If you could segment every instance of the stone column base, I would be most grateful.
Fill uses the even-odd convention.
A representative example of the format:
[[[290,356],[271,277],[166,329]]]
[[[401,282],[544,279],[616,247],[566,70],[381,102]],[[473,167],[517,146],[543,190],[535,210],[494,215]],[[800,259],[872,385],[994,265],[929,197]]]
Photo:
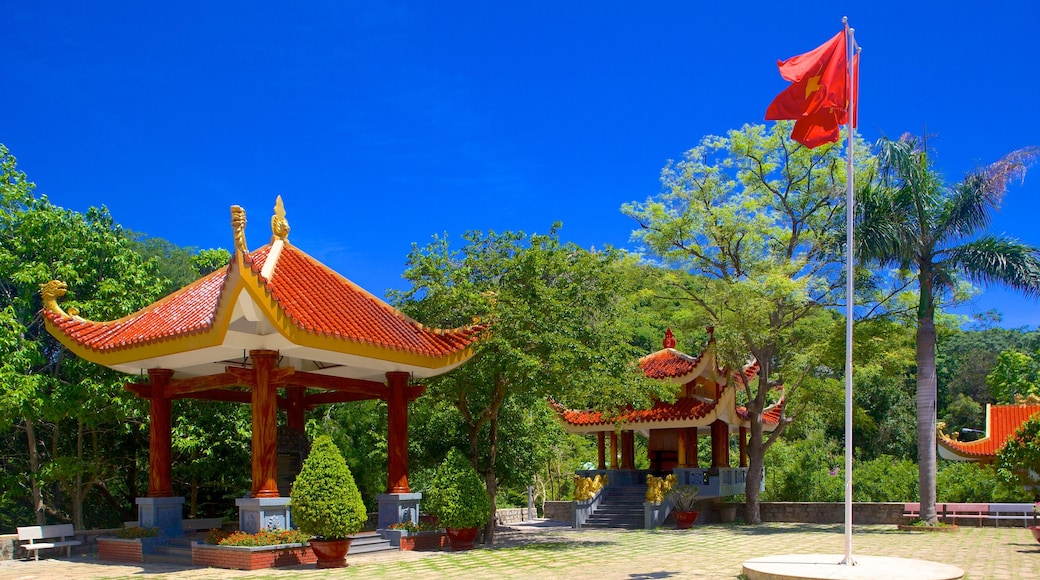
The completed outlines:
[[[378,504],[378,529],[382,530],[393,524],[408,521],[417,523],[419,519],[419,503],[422,497],[422,493],[407,493],[405,494],[381,494],[377,496]]]
[[[138,525],[144,528],[155,527],[159,528],[161,535],[168,537],[180,537],[184,536],[183,527],[183,505],[185,501],[185,497],[139,497],[135,499],[138,506]]]
[[[291,498],[285,497],[263,498],[237,498],[235,502],[239,509],[239,530],[253,535],[263,529],[290,529],[292,524],[289,503]]]

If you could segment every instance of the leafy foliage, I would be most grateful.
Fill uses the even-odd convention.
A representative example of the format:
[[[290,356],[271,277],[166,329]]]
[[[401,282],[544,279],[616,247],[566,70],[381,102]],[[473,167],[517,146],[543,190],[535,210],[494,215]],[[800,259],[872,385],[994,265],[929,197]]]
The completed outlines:
[[[311,450],[293,484],[290,501],[293,516],[300,530],[307,534],[327,540],[343,539],[361,530],[367,520],[366,509],[348,466],[330,437],[323,435],[313,442]]]
[[[759,522],[758,489],[766,450],[777,441],[791,417],[783,412],[779,428],[765,436],[761,416],[769,405],[777,402],[775,387],[785,385],[788,405],[800,386],[818,368],[834,318],[822,309],[837,301],[840,288],[837,232],[841,231],[845,179],[839,147],[804,148],[789,140],[789,124],[779,123],[770,128],[747,125],[722,137],[708,136],[676,162],[671,162],[661,171],[662,192],[642,203],[624,204],[622,211],[637,221],[640,228],[635,234],[650,254],[677,271],[667,280],[673,291],[669,298],[686,301],[698,326],[715,325],[722,362],[733,369],[742,367],[750,354],[760,366],[758,379],[741,385],[751,421],[747,507],[748,521]]]
[[[1006,481],[1033,488],[1034,492],[1040,484],[1038,477],[1040,473],[1040,415],[1035,415],[1020,426],[1013,437],[997,452],[997,463],[1001,477]]]
[[[1040,395],[1040,383],[1038,375],[1040,367],[1034,357],[1014,349],[1001,352],[991,373],[986,376],[986,382],[994,399],[1000,404],[1014,404],[1016,396]]]
[[[466,458],[457,449],[452,449],[436,472],[427,491],[426,504],[428,510],[439,518],[439,525],[448,528],[466,528],[484,525],[492,513],[489,499],[480,477]]]

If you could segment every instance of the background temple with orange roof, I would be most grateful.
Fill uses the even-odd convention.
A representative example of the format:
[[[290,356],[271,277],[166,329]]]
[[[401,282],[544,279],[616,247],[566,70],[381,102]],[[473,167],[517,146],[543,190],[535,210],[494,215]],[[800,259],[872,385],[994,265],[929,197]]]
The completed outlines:
[[[388,402],[387,493],[379,496],[379,528],[405,520],[417,521],[420,494],[410,492],[408,480],[407,405],[425,390],[412,382],[448,372],[471,357],[481,326],[445,330],[432,329],[414,321],[298,249],[288,242],[289,227],[280,196],[271,221],[272,241],[250,253],[246,244],[244,210],[232,206],[234,250],[229,264],[153,304],[116,321],[92,322],[72,309],[67,313],[57,304],[68,288],[57,280],[42,287],[46,329],[77,356],[122,372],[147,378],[144,382],[129,382],[125,388],[150,402],[148,496],[137,498],[140,526],[160,528],[166,536],[182,536],[182,498],[174,495],[171,474],[171,403],[178,399],[188,398],[251,404],[252,419],[252,486],[248,496],[237,500],[240,530],[252,533],[264,528],[290,528],[289,487],[306,453],[305,416],[308,410],[327,403],[376,399]],[[285,415],[284,425],[279,427],[279,412]]]
[[[948,435],[940,430],[937,439],[939,456],[944,459],[958,461],[971,461],[989,463],[995,461],[997,453],[1015,433],[1021,425],[1040,412],[1040,402],[1036,400],[1020,404],[1008,405],[986,405],[986,425],[983,438],[972,441],[959,441],[959,433]]]
[[[602,506],[610,510],[611,503],[636,503],[632,500],[646,491],[645,476],[674,474],[679,485],[697,486],[699,498],[710,500],[744,493],[748,466],[746,451],[747,436],[750,425],[746,408],[738,404],[739,381],[732,380],[728,371],[718,366],[713,327],[708,327],[709,342],[699,356],[694,357],[677,350],[671,329],[667,329],[662,349],[640,359],[639,365],[646,377],[675,383],[680,390],[674,402],[657,401],[648,409],[627,409],[614,413],[597,410],[570,410],[556,404],[557,414],[565,430],[571,433],[596,435],[598,450],[597,469],[579,471],[578,475],[584,477],[606,476],[609,483],[603,490]],[[602,525],[640,527],[652,527],[661,523],[641,507],[642,519],[634,506],[621,517],[596,518],[601,506],[597,505],[587,514],[576,514],[575,525]],[[650,470],[636,470],[635,451],[635,433],[646,437]],[[766,409],[763,416],[764,430],[770,432],[777,428],[782,405],[778,402]],[[700,458],[698,444],[703,436],[710,437],[710,457]],[[758,365],[752,361],[741,370],[750,380],[757,377]],[[735,436],[738,452],[737,467],[731,466],[731,441]]]

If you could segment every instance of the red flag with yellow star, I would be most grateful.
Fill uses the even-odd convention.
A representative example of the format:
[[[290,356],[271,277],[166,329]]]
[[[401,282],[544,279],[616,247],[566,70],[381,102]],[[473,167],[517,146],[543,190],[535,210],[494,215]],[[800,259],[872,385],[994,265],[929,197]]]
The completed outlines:
[[[791,119],[796,121],[791,138],[812,149],[822,144],[839,141],[839,126],[847,122],[849,103],[846,32],[844,29],[826,43],[809,52],[778,62],[781,76],[793,84],[779,94],[768,107],[765,120]]]

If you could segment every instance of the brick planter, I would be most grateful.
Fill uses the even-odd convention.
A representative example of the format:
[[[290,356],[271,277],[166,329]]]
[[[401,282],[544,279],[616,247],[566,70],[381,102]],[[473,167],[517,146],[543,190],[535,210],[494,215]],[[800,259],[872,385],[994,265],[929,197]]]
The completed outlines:
[[[197,542],[192,544],[192,565],[220,568],[242,570],[255,570],[283,566],[316,563],[317,559],[308,545],[298,544],[287,544],[257,547],[231,546],[221,546]]]
[[[448,546],[448,540],[445,533],[436,531],[434,532],[427,532],[405,533],[400,538],[400,550],[405,551],[429,551],[438,550]]]
[[[129,539],[110,537],[98,537],[97,542],[99,560],[134,563],[143,563],[144,554],[153,552],[156,546],[162,543],[162,539],[157,537],[149,538],[137,538]]]

